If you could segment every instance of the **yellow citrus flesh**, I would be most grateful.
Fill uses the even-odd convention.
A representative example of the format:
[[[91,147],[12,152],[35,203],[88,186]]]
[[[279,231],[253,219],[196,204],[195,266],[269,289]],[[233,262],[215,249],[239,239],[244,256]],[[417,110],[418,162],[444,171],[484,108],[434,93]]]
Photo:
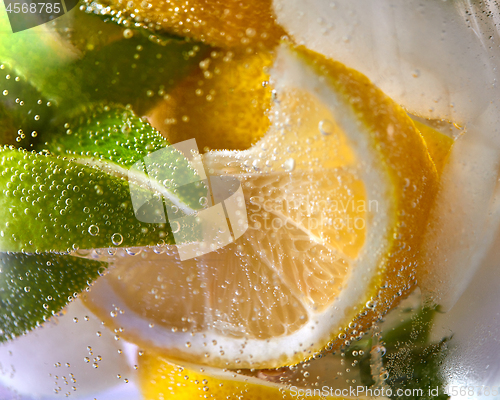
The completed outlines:
[[[267,400],[273,398],[287,400],[296,399],[299,393],[298,388],[291,389],[284,385],[264,381],[256,378],[230,372],[216,371],[210,368],[190,366],[186,367],[177,365],[157,355],[146,352],[139,360],[139,384],[144,400],[159,400],[224,399]],[[321,396],[321,389],[317,387],[302,388],[304,394],[309,390],[307,398],[313,400],[327,399],[334,400],[349,399],[349,397]],[[365,397],[356,397],[360,399]]]
[[[252,49],[261,48],[269,48],[276,45],[285,33],[281,27],[275,23],[271,0],[257,0],[249,2],[237,0],[187,0],[182,2],[175,0],[157,0],[132,2],[128,0],[108,0],[102,2],[125,14],[139,16],[142,21],[147,20],[150,26],[181,36],[191,38],[214,46]]]
[[[264,51],[249,55],[236,55],[231,51],[213,51],[209,57],[201,62],[198,70],[178,84],[150,114],[149,119],[153,126],[165,135],[171,144],[195,137],[200,150],[211,149],[247,149],[267,132],[270,123],[267,113],[271,106],[271,90],[267,83],[269,79],[268,71],[273,61],[273,53]]]
[[[175,248],[144,249],[136,256],[115,255],[108,276],[97,281],[86,299],[87,304],[111,326],[122,331],[121,336],[175,359],[231,368],[276,368],[308,359],[327,345],[340,346],[360,337],[374,321],[390,309],[416,285],[415,274],[420,261],[420,249],[428,215],[437,187],[437,174],[421,136],[405,112],[361,74],[303,48],[283,49],[279,52],[272,76],[276,93],[269,130],[263,138],[246,151],[211,151],[204,155],[205,166],[211,175],[232,175],[240,180],[246,200],[249,228],[242,236],[226,247],[187,261],[180,261]]]

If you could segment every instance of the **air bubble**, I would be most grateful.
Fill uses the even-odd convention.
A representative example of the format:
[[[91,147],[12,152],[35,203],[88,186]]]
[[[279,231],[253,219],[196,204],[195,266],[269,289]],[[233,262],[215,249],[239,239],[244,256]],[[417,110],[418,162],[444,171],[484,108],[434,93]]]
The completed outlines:
[[[326,119],[319,122],[319,129],[322,135],[328,136],[329,135],[333,134],[335,130],[335,126],[330,120],[326,120]]]
[[[123,32],[123,36],[125,39],[129,39],[133,37],[134,35],[133,31],[130,29],[125,29]]]
[[[172,230],[172,231],[174,234],[179,232],[181,227],[179,222],[175,221],[173,221],[170,223]]]
[[[126,135],[130,133],[131,132],[131,128],[129,124],[125,124],[123,125],[122,125],[121,129],[122,133]]]
[[[251,38],[252,36],[253,38],[256,34],[256,30],[252,28],[247,28],[245,32],[247,36]]]
[[[97,236],[99,233],[99,227],[96,225],[91,225],[88,229],[89,234],[92,236]]]
[[[121,244],[122,244],[123,240],[123,236],[119,233],[114,233],[111,238],[112,243],[117,246]]]
[[[383,372],[379,375],[380,379],[384,381],[388,379],[389,375],[390,374],[386,371]]]
[[[295,168],[296,164],[294,159],[292,158],[290,158],[284,162],[282,166],[282,168],[289,172],[293,171]]]

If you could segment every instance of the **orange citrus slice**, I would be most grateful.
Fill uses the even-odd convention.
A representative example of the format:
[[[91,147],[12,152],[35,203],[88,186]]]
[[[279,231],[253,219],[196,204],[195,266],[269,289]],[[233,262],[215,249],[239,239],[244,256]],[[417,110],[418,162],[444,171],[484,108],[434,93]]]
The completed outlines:
[[[200,63],[200,68],[177,85],[149,115],[149,122],[165,136],[172,144],[195,137],[200,150],[213,149],[237,149],[242,150],[248,148],[264,135],[269,128],[270,123],[267,113],[271,106],[271,89],[267,84],[269,80],[269,71],[273,61],[273,53],[264,51],[249,55],[236,55],[231,51],[212,51],[211,55]]]
[[[246,2],[238,0],[188,0],[183,2],[172,0],[155,0],[148,2],[136,2],[125,0],[103,0],[101,3],[134,20],[135,23],[141,23],[155,31],[162,30],[183,37],[191,38],[214,46],[225,47],[238,47],[247,49],[266,48],[275,47],[285,32],[275,21],[271,0],[257,0],[250,2]]]
[[[313,356],[327,345],[340,346],[362,337],[373,321],[379,318],[415,287],[420,251],[428,215],[437,187],[437,173],[421,135],[405,112],[361,74],[301,47],[292,49],[282,46],[270,76],[276,95],[270,115],[271,125],[265,136],[246,151],[210,151],[203,156],[209,175],[228,175],[239,179],[244,193],[249,224],[245,233],[228,246],[199,257],[181,261],[174,246],[129,249],[118,253],[111,259],[113,266],[106,277],[97,281],[86,298],[87,305],[129,340],[157,350],[172,359],[232,368],[274,368],[297,363]]]
[[[243,398],[247,400],[265,400],[273,398],[288,400],[304,397],[313,400],[356,400],[372,399],[371,397],[359,396],[353,397],[352,393],[358,393],[354,389],[322,387],[303,387],[269,382],[255,377],[242,375],[233,371],[222,370],[203,366],[198,366],[187,364],[177,365],[160,356],[146,352],[143,356],[139,358],[138,380],[144,400],[210,399],[222,399]],[[388,398],[383,395],[376,398],[383,400]]]

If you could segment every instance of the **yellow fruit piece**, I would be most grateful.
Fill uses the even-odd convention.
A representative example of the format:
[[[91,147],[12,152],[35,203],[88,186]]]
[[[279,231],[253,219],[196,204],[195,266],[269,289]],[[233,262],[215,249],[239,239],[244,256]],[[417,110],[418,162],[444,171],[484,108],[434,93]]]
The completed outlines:
[[[422,135],[424,139],[430,155],[436,167],[438,174],[440,175],[449,156],[454,140],[450,137],[423,123],[418,121],[414,121],[415,125]]]
[[[261,52],[249,55],[236,55],[231,51],[213,51],[209,57],[201,62],[198,70],[176,86],[150,114],[149,119],[152,125],[166,136],[170,143],[175,143],[192,138],[196,138],[199,149],[247,149],[265,134],[269,128],[270,122],[267,114],[272,105],[271,96],[271,89],[267,84],[269,80],[268,70],[273,64],[273,52]]]
[[[183,37],[188,37],[214,46],[239,48],[243,49],[270,48],[276,46],[285,32],[275,21],[271,0],[255,0],[250,2],[238,0],[188,0],[181,2],[177,0],[153,0],[146,2],[123,0],[103,0],[102,3],[128,16],[133,15],[149,21],[149,26],[155,30],[162,30]]]
[[[113,328],[120,329],[122,337],[160,352],[172,359],[230,368],[275,368],[300,362],[311,357],[329,344],[333,347],[347,345],[363,335],[373,322],[393,307],[417,285],[415,276],[420,260],[420,248],[437,187],[437,173],[421,136],[406,113],[360,73],[305,49],[281,47],[271,74],[271,84],[276,93],[271,113],[271,124],[265,136],[246,151],[209,151],[204,156],[205,166],[210,175],[228,175],[239,179],[245,197],[249,229],[231,244],[199,257],[180,261],[175,247],[131,249],[135,256],[119,253],[111,261],[114,266],[106,277],[97,281],[86,298],[87,305]]]
[[[144,400],[171,400],[218,399],[223,400],[230,399],[263,400],[275,399],[290,400],[298,398],[299,388],[295,387],[293,389],[281,384],[268,382],[251,376],[247,376],[229,371],[218,370],[208,367],[203,367],[191,365],[183,366],[177,365],[157,355],[146,352],[139,360],[138,377],[142,395]],[[322,396],[320,392],[326,393],[323,388],[313,387],[304,387],[299,394],[307,395],[306,399],[317,400],[330,399],[328,400],[354,399],[354,397]],[[366,397],[356,397],[356,399],[366,399]],[[382,400],[387,397],[376,397]],[[345,394],[349,391],[345,389]]]

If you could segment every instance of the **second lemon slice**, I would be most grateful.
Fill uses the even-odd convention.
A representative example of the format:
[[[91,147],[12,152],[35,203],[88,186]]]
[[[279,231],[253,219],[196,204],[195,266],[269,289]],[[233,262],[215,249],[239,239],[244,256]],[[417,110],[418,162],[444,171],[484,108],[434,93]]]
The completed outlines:
[[[229,175],[240,179],[245,197],[249,227],[243,235],[224,248],[187,261],[180,260],[174,247],[131,249],[115,256],[109,274],[96,282],[86,300],[88,305],[122,336],[143,346],[152,347],[170,358],[232,368],[273,368],[298,362],[311,357],[327,345],[338,346],[360,338],[373,321],[385,313],[416,285],[415,272],[419,263],[419,250],[426,225],[426,219],[436,191],[437,174],[421,136],[405,112],[358,72],[304,49],[283,47],[279,51],[272,75],[275,99],[269,132],[248,151],[209,151],[203,158],[210,175]]]

